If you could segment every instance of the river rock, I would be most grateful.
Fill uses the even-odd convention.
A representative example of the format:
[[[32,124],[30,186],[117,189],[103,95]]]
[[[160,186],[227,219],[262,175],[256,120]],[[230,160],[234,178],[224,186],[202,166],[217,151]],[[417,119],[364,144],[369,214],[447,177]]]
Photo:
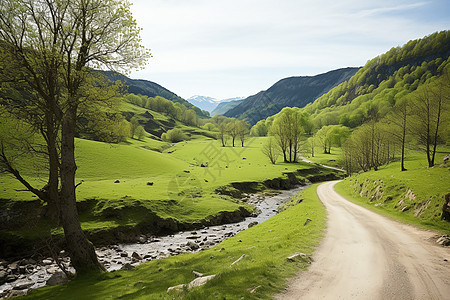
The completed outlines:
[[[59,272],[56,272],[47,280],[46,285],[49,286],[53,286],[57,285],[66,284],[68,281],[68,279],[65,273],[61,271],[57,271]]]
[[[195,250],[199,248],[200,246],[197,244],[191,241],[188,241],[186,245],[188,247],[192,250]]]
[[[14,262],[14,263],[9,264],[8,268],[13,272],[14,272],[18,271],[19,267],[18,262]]]
[[[56,274],[54,273],[58,272],[59,268],[57,267],[50,267],[45,271],[49,274]]]
[[[445,235],[438,238],[436,242],[441,245],[444,246],[450,246],[450,236],[445,236]]]
[[[0,285],[1,285],[6,282],[7,276],[8,276],[7,272],[4,271],[0,271]]]
[[[35,284],[32,282],[27,282],[25,283],[20,283],[14,286],[13,289],[14,290],[24,290],[29,288]]]
[[[131,257],[138,260],[142,260],[142,258],[137,252],[133,252],[131,256],[133,256]]]
[[[257,208],[251,213],[251,217],[256,217],[263,212],[258,208]]]
[[[27,290],[12,290],[7,294],[6,298],[11,298],[15,297],[24,296],[27,294]]]
[[[196,287],[198,287],[205,284],[209,281],[218,276],[216,275],[211,275],[207,276],[199,277],[193,280],[189,283],[188,282],[187,288],[190,289]]]
[[[258,224],[258,222],[256,221],[252,221],[254,222],[249,223],[248,228],[250,228]]]
[[[44,259],[42,262],[43,265],[51,265],[52,264],[52,260],[48,259]]]
[[[294,262],[300,260],[302,260],[310,264],[313,260],[310,256],[304,253],[294,253],[294,254],[288,257],[287,256],[287,261],[290,262]]]

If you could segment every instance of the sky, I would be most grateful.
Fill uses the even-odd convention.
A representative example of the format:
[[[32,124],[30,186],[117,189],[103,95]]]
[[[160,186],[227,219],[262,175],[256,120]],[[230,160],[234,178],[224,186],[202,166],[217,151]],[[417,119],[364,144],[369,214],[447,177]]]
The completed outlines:
[[[151,50],[153,56],[142,70],[131,72],[130,77],[136,79],[146,79],[157,83],[186,99],[194,95],[210,96],[219,99],[250,96],[267,89],[280,79],[292,76],[312,76],[339,68],[363,66],[367,61],[387,51],[393,47],[401,46],[410,40],[421,38],[434,32],[450,29],[450,0],[417,1],[413,0],[187,0],[130,0],[133,4],[131,9],[142,31],[142,44]]]

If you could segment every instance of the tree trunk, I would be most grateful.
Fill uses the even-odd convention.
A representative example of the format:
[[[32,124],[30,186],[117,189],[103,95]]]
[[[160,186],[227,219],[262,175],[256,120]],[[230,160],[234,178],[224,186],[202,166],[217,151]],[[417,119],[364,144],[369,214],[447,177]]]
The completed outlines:
[[[76,116],[76,108],[71,108],[66,114],[63,120],[62,127],[61,156],[61,188],[60,195],[61,217],[63,227],[68,251],[70,255],[72,264],[77,272],[94,271],[105,270],[98,260],[95,251],[93,244],[88,240],[81,228],[76,207],[75,180],[75,175],[77,167],[75,162],[74,147],[75,126]]]

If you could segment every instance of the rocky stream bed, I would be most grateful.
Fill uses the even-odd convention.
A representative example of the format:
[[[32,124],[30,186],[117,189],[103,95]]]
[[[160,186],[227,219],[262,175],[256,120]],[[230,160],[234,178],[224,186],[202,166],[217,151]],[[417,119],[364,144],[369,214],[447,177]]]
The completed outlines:
[[[124,244],[115,244],[97,248],[97,255],[108,271],[123,269],[131,269],[142,263],[188,252],[196,252],[211,248],[225,239],[234,235],[239,232],[259,223],[264,222],[278,213],[278,207],[305,187],[301,186],[269,196],[255,195],[248,195],[247,203],[254,205],[256,209],[252,216],[245,218],[242,222],[206,227],[193,231],[187,231],[165,236],[140,235],[138,243]],[[41,259],[24,259],[11,262],[0,260],[0,298],[24,295],[30,290],[48,285],[54,285],[67,282],[67,276],[61,271],[61,267],[70,272],[75,272],[70,263],[70,259],[62,249],[56,260],[50,257]]]

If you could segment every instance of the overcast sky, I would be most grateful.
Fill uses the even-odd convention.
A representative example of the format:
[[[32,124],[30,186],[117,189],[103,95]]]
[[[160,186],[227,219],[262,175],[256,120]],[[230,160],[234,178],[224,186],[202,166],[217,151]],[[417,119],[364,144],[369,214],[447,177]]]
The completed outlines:
[[[368,60],[396,46],[400,46],[412,39],[417,39],[437,31],[450,29],[450,0],[417,1],[413,0],[206,0],[131,0],[133,13],[142,30],[143,44],[151,50],[153,56],[144,70],[132,71],[130,78],[145,79],[156,82],[184,98],[196,95],[210,96],[220,99],[242,96],[249,96],[266,89],[280,79],[291,76],[315,75],[339,68],[364,65]]]

